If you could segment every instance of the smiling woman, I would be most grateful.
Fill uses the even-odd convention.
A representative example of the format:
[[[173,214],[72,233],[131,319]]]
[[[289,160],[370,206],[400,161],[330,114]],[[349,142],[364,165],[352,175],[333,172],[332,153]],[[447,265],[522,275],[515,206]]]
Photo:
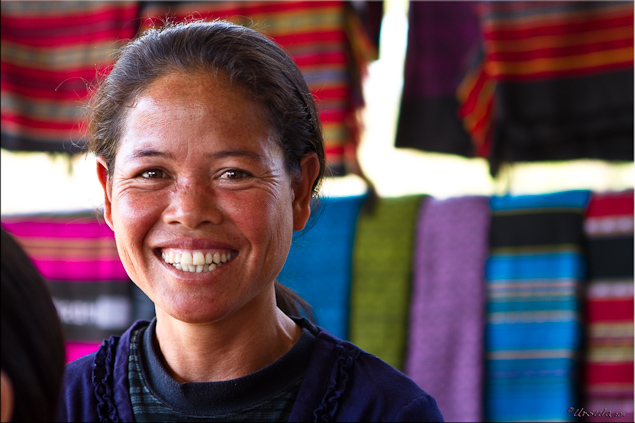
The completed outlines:
[[[377,358],[336,337],[309,321],[310,307],[276,280],[288,256],[294,231],[302,230],[309,221],[325,168],[322,133],[314,100],[297,66],[276,44],[253,30],[219,21],[212,23],[196,22],[150,31],[124,48],[114,69],[103,82],[91,106],[88,145],[97,158],[97,173],[104,195],[104,219],[114,231],[119,255],[129,276],[155,304],[156,318],[151,322],[138,321],[121,337],[111,337],[98,351],[68,364],[58,418],[63,421],[319,421],[437,421],[442,419],[434,399],[403,374]]]

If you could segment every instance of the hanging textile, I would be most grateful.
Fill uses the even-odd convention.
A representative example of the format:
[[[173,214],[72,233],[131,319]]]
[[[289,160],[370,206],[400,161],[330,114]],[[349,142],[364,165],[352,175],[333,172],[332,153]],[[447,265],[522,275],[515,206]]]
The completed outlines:
[[[389,198],[378,198],[370,214],[361,214],[358,220],[353,250],[353,280],[351,289],[350,340],[363,349],[377,356],[398,369],[403,370],[407,344],[407,335],[412,277],[412,257],[418,212],[424,197],[418,195]]]
[[[596,193],[591,196],[584,224],[588,243],[587,247],[589,264],[588,284],[586,288],[586,330],[587,347],[584,372],[586,381],[584,386],[585,396],[582,410],[587,412],[604,413],[602,417],[588,417],[586,421],[607,421],[605,412],[610,412],[612,419],[618,417],[618,413],[624,413],[624,417],[619,420],[633,421],[633,385],[634,381],[633,348],[633,292],[634,288],[633,281],[633,215],[634,201],[633,190],[628,191]]]
[[[296,292],[311,305],[316,323],[342,339],[348,339],[353,242],[357,218],[365,196],[326,198],[321,200],[321,208],[316,217],[315,224],[306,231],[296,232],[286,263],[278,278],[279,281]]]
[[[31,1],[2,1],[0,27],[2,44],[1,55],[2,74],[1,147],[9,150],[75,153],[81,151],[84,143],[82,126],[83,110],[89,94],[89,84],[94,82],[97,73],[107,73],[112,63],[111,54],[135,35],[137,26],[138,2],[80,1],[67,2]]]
[[[66,357],[68,362],[98,349],[103,339],[121,334],[138,318],[153,318],[154,309],[150,301],[130,280],[118,256],[113,233],[105,223],[97,219],[93,211],[83,213],[59,214],[45,214],[2,217],[2,227],[16,238],[38,270],[47,281],[64,328],[66,339]]]
[[[414,273],[411,304],[408,353],[406,361],[406,372],[419,386],[424,387],[435,399],[446,420],[456,422],[471,422],[484,421],[482,408],[484,312],[485,296],[484,265],[488,251],[488,234],[490,219],[489,197],[480,196],[467,196],[443,200],[429,199],[422,205],[417,226],[416,242],[414,248]]]
[[[633,161],[633,2],[613,1],[517,1],[511,2],[480,2],[479,12],[483,42],[480,61],[476,60],[457,91],[461,104],[460,113],[477,149],[479,155],[490,159],[491,173],[496,175],[501,162],[572,160],[584,158],[629,161]]]
[[[285,49],[301,70],[309,87],[315,98],[323,127],[327,164],[335,176],[343,175],[348,172],[347,160],[355,161],[360,128],[357,111],[363,104],[361,78],[369,61],[376,58],[377,52],[361,21],[348,1],[205,1],[159,2],[152,1],[144,4],[142,30],[159,25],[169,16],[172,23],[194,18],[209,20],[220,18],[258,30],[273,39]]]
[[[492,197],[490,201],[492,216],[490,231],[490,250],[485,269],[487,292],[487,319],[485,337],[486,369],[485,384],[485,421],[554,421],[575,419],[568,409],[581,402],[575,392],[580,382],[578,356],[581,345],[580,309],[579,295],[586,268],[583,250],[583,215],[590,193],[586,191],[571,191],[554,194]]]
[[[383,0],[379,1],[375,0],[358,0],[349,2],[355,9],[367,36],[373,47],[377,52],[377,57],[379,54],[381,24],[383,19],[384,9],[384,4]]]
[[[449,2],[432,2],[410,1],[409,6],[408,41],[405,60],[403,89],[397,126],[396,147],[413,148],[425,151],[447,153],[470,157],[474,156],[474,148],[458,114],[459,105],[456,93],[461,77],[465,74],[470,56],[479,43],[480,34],[478,20],[475,10],[477,3],[457,1]]]

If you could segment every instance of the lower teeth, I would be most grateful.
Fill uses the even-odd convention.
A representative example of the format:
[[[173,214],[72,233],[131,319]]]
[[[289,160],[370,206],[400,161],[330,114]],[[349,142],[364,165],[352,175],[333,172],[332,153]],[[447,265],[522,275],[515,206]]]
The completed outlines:
[[[218,267],[220,267],[222,263],[217,264],[213,263],[209,265],[205,264],[206,265],[182,265],[179,263],[173,263],[172,265],[178,270],[195,273],[200,273],[214,270]]]

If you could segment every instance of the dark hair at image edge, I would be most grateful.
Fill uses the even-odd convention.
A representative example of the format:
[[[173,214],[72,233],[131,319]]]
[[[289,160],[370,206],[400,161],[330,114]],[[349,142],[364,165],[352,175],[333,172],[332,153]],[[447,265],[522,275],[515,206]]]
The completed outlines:
[[[293,176],[299,173],[301,159],[311,153],[316,153],[321,168],[312,188],[312,217],[308,227],[312,226],[319,209],[319,190],[326,167],[322,131],[317,108],[312,95],[298,67],[279,45],[255,30],[223,21],[194,21],[180,24],[167,23],[164,27],[150,29],[120,50],[116,57],[117,61],[113,69],[100,85],[89,107],[88,126],[88,150],[107,161],[109,175],[114,171],[116,155],[128,112],[143,92],[158,78],[174,73],[215,75],[223,71],[232,83],[246,91],[250,98],[261,104],[273,135],[284,151],[287,171]],[[288,315],[312,317],[310,306],[295,293],[276,281],[276,295],[278,306]]]
[[[54,421],[65,362],[65,351],[62,325],[45,281],[26,254],[9,233],[2,229],[1,250],[1,307],[2,369],[10,378],[14,393],[14,407],[11,421],[17,422]]]

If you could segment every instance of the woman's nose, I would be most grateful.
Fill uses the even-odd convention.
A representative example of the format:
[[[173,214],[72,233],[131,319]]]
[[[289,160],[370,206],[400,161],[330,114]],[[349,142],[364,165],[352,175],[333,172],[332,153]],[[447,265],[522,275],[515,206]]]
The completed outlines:
[[[190,229],[195,229],[201,225],[208,223],[217,225],[223,222],[223,215],[219,205],[214,199],[213,191],[209,184],[198,182],[187,182],[189,183],[179,184],[175,190],[171,199],[171,203],[164,213],[164,221],[169,224],[181,224]]]

